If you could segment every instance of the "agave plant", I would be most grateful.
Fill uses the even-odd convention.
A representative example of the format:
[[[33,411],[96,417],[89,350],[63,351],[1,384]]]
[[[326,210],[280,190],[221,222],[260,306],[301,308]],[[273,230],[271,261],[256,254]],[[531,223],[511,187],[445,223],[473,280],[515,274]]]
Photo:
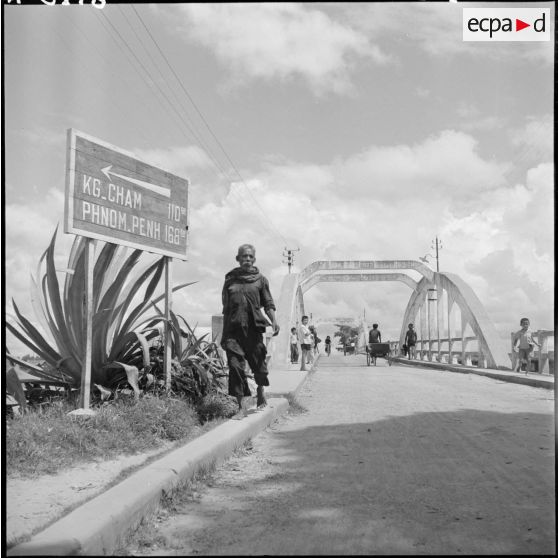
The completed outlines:
[[[92,385],[110,387],[127,377],[131,380],[130,372],[149,365],[149,341],[160,334],[156,326],[165,320],[161,312],[152,310],[165,294],[154,296],[164,269],[164,257],[152,263],[139,265],[142,250],[133,250],[129,255],[127,247],[96,241],[96,255],[93,272],[92,363]],[[49,245],[40,259],[35,277],[32,277],[32,300],[35,316],[42,327],[44,335],[23,315],[12,298],[17,326],[6,323],[10,332],[53,367],[59,370],[64,379],[75,386],[80,386],[82,363],[86,341],[84,296],[86,284],[85,238],[76,236],[69,255],[64,286],[60,286],[54,260],[54,251],[57,231],[56,229]],[[185,283],[174,287],[175,291],[193,283]]]
[[[171,312],[171,341],[170,345],[172,361],[171,372],[171,388],[175,393],[179,393],[188,397],[195,402],[209,393],[224,392],[224,386],[223,379],[227,376],[224,363],[214,342],[207,341],[207,334],[197,338],[195,328],[191,328],[187,321],[181,316]],[[154,390],[164,384],[163,353],[163,344],[158,345],[160,346],[151,348],[151,365],[144,368],[140,380],[140,385],[147,387],[151,385]],[[180,321],[184,324],[186,329],[180,328]],[[157,312],[162,313],[157,307]]]

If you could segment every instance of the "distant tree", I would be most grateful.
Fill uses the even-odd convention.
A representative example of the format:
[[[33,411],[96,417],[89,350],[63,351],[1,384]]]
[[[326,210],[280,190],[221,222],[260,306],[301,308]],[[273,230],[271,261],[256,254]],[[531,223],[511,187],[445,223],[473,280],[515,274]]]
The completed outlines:
[[[340,337],[340,343],[344,345],[354,340],[358,337],[360,331],[359,327],[337,324],[334,325],[340,329],[334,333],[334,337]]]

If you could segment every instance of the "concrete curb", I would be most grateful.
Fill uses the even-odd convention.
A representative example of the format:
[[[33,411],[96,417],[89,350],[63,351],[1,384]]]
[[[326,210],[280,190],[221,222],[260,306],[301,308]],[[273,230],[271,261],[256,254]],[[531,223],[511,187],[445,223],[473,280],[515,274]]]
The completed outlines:
[[[303,379],[296,388],[296,389],[291,392],[291,393],[293,397],[297,397],[299,393],[303,387],[304,386],[315,371],[315,366],[308,371],[306,373]]]
[[[201,468],[222,462],[238,447],[265,428],[288,410],[289,404],[285,398],[270,398],[265,409],[250,414],[241,420],[230,420],[138,471],[117,485],[82,505],[36,535],[29,541],[15,546],[7,551],[7,556],[56,555],[104,555],[112,553],[125,539],[128,533],[139,525],[142,519],[158,507],[161,497],[192,477]]]
[[[554,378],[541,376],[534,373],[527,375],[515,373],[511,371],[503,371],[453,365],[447,363],[429,362],[417,360],[410,360],[400,357],[396,357],[391,360],[404,365],[429,368],[467,374],[471,373],[496,379],[503,381],[547,389],[553,390],[555,385]]]
[[[316,370],[318,361],[319,361],[321,355],[318,355],[309,370],[307,370],[302,381],[298,385],[291,393],[295,398],[299,393],[303,387],[312,376]]]

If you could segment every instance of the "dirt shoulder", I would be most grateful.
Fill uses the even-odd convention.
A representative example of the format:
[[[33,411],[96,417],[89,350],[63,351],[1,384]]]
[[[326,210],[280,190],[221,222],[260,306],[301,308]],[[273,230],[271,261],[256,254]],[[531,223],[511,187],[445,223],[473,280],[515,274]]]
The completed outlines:
[[[73,509],[101,493],[124,475],[129,473],[154,458],[161,456],[175,446],[170,443],[152,451],[132,456],[123,456],[117,459],[85,464],[62,471],[55,475],[45,475],[29,478],[14,477],[6,479],[6,539],[8,546],[27,539]]]

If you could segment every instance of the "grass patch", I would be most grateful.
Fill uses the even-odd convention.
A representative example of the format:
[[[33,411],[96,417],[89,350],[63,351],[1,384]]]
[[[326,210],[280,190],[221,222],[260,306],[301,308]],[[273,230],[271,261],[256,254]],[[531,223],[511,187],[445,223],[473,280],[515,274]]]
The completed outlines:
[[[196,471],[192,477],[179,484],[169,493],[164,494],[161,503],[161,507],[169,513],[179,512],[181,508],[184,504],[199,500],[202,491],[207,487],[207,483],[213,476],[216,470],[216,466],[213,461],[211,464],[203,465]]]
[[[202,433],[207,428],[202,428],[197,408],[186,399],[147,395],[137,401],[120,399],[99,408],[95,416],[76,420],[66,414],[75,407],[64,401],[59,401],[38,410],[6,421],[6,476],[32,476],[57,473],[61,470],[83,463],[110,459],[122,455],[142,453],[160,447],[166,442],[192,438]],[[220,406],[213,404],[210,415],[212,420],[228,416],[227,401],[222,401]],[[209,413],[204,413],[202,422],[208,421]]]

